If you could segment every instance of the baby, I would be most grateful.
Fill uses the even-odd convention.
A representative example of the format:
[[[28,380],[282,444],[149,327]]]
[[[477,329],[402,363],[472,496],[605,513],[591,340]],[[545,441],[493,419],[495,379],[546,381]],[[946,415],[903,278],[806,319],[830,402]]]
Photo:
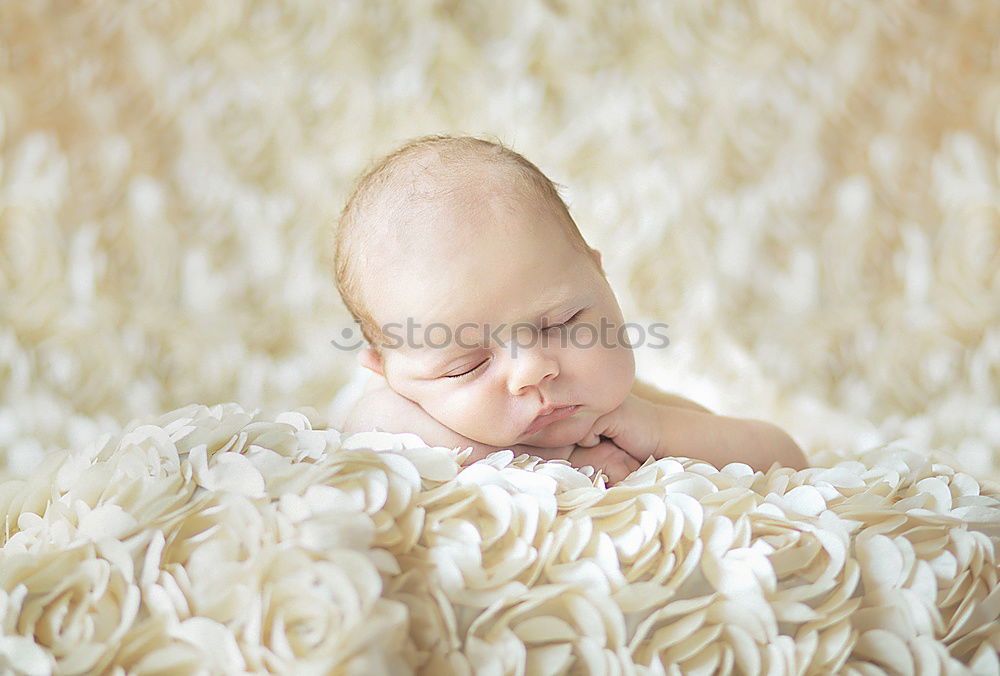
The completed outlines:
[[[473,461],[501,448],[602,469],[612,483],[623,479],[649,457],[681,456],[703,459],[719,467],[736,460],[763,471],[775,463],[796,468],[807,466],[802,452],[787,434],[769,423],[715,415],[695,403],[638,382],[621,311],[603,271],[600,253],[586,244],[552,182],[524,157],[498,144],[473,138],[429,137],[409,143],[382,160],[361,178],[344,210],[336,238],[335,264],[338,289],[369,344],[358,356],[362,365],[377,375],[344,421],[344,433],[373,430],[415,433],[430,445],[473,448]]]

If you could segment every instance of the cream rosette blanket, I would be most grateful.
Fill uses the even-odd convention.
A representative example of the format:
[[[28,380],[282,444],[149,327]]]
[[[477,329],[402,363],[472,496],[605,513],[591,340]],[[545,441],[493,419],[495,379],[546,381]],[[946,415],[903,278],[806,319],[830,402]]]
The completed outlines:
[[[1000,639],[997,543],[1000,538],[1000,489],[921,455],[889,448],[831,467],[756,473],[738,463],[720,469],[682,458],[649,462],[625,481],[607,489],[601,475],[504,451],[465,467],[461,450],[428,447],[413,435],[361,434],[345,439],[306,411],[270,416],[225,405],[184,407],[153,420],[132,423],[119,435],[50,458],[30,477],[0,486],[4,525],[0,570],[0,667],[26,673],[480,673],[495,674],[830,673],[997,673]]]

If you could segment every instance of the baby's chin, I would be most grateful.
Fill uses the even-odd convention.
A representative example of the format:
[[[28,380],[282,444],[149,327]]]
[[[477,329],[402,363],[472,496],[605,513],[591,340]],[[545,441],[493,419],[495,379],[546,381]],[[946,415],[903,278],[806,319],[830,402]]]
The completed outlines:
[[[543,448],[557,448],[576,444],[585,438],[593,423],[592,417],[580,417],[574,416],[570,418],[555,422],[531,435],[522,437],[515,443]]]

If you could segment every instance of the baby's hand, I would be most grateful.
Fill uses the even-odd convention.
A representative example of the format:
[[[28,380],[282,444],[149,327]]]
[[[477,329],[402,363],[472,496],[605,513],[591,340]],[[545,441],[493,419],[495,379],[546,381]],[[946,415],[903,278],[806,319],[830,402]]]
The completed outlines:
[[[613,441],[615,446],[624,451],[636,461],[643,462],[651,455],[655,455],[661,442],[662,414],[655,405],[631,393],[619,407],[597,419],[586,437],[579,442],[579,446],[596,448],[603,444],[602,437]]]
[[[598,418],[585,438],[579,442],[580,446],[595,447],[606,439],[611,441],[640,463],[652,456],[658,459],[669,456],[703,459],[719,468],[733,462],[745,463],[755,470],[766,471],[775,463],[795,469],[807,467],[808,463],[800,448],[783,430],[771,424],[755,420],[731,418],[685,407],[661,405],[630,395],[620,407]]]
[[[608,484],[616,484],[639,468],[641,463],[628,453],[611,441],[602,441],[591,447],[576,446],[574,451],[570,454],[568,459],[572,466],[579,468],[589,465],[604,472],[608,478]]]
[[[640,467],[640,463],[630,455],[610,441],[603,441],[591,447],[585,447],[574,445],[556,448],[542,448],[526,446],[517,446],[510,448],[516,454],[523,452],[539,457],[545,460],[561,459],[566,460],[575,468],[581,468],[588,465],[602,471],[607,475],[609,484],[617,483]]]

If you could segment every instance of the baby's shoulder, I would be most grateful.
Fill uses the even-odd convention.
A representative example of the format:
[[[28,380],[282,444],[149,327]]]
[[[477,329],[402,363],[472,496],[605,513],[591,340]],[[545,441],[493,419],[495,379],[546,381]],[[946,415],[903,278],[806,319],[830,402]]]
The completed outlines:
[[[393,433],[410,433],[415,434],[432,446],[456,447],[477,446],[478,443],[455,432],[438,421],[425,411],[417,404],[397,393],[387,386],[374,388],[364,394],[347,415],[342,431],[345,435],[375,430]]]
[[[676,394],[665,392],[650,384],[635,379],[633,383],[631,393],[639,398],[654,403],[674,407],[687,408],[707,413],[711,412],[707,408]]]
[[[426,414],[418,405],[395,392],[386,385],[381,387],[371,387],[364,392],[347,414],[344,424],[343,432],[349,434],[360,431],[370,431],[375,428],[385,431],[396,432],[389,427],[410,426],[409,422]],[[401,429],[397,431],[411,431]]]

